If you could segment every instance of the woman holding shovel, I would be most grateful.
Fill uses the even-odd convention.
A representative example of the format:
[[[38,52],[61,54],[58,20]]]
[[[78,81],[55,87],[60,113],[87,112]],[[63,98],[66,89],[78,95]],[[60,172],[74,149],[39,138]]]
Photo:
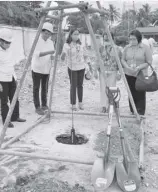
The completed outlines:
[[[106,87],[115,87],[116,85],[117,80],[121,79],[120,78],[120,76],[117,63],[115,58],[115,54],[111,44],[109,40],[108,36],[105,32],[103,35],[103,44],[100,48],[100,51],[101,57],[104,63],[104,72],[101,71],[99,67],[99,71],[100,87],[100,96],[101,108],[102,106],[101,112],[105,113],[108,112],[109,102],[108,103],[108,98],[106,92]],[[121,60],[121,54],[122,56],[121,49],[116,45],[115,45],[118,52],[118,54]],[[111,35],[113,40],[114,40],[114,36],[112,32]],[[104,77],[103,73],[105,73],[106,79],[104,79]]]

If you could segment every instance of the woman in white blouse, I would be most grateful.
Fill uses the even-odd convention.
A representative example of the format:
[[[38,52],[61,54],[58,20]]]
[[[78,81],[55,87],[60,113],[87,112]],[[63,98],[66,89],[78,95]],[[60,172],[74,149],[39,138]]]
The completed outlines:
[[[70,90],[70,101],[73,110],[77,110],[76,103],[76,91],[77,91],[79,103],[79,109],[83,110],[83,102],[82,104],[83,98],[83,85],[85,70],[86,66],[86,62],[84,56],[84,50],[81,44],[81,42],[79,38],[79,31],[76,29],[71,29],[66,42],[63,47],[63,50],[61,56],[61,58],[63,61],[64,59],[67,64],[68,68],[68,72],[70,80],[70,85],[71,83]]]

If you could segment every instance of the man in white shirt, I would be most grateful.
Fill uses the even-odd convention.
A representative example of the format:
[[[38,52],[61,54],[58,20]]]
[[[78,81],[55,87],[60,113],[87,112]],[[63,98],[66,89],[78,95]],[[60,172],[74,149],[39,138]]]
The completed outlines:
[[[47,104],[47,96],[48,88],[49,76],[51,68],[51,57],[54,53],[54,46],[53,42],[50,38],[50,36],[54,33],[53,26],[51,23],[45,22],[47,23],[44,23],[42,31],[37,44],[36,47],[33,57],[32,62],[32,68],[33,88],[33,95],[34,103],[36,111],[39,115],[44,115],[44,111],[48,109]],[[40,103],[39,94],[40,84],[41,86],[41,105]]]
[[[0,92],[1,106],[1,110],[2,122],[4,123],[7,116],[9,110],[8,103],[8,97],[11,103],[12,100],[16,89],[15,73],[14,68],[13,56],[9,48],[12,41],[12,32],[8,29],[1,29],[0,32]],[[11,119],[11,121],[23,122],[27,121],[25,119],[21,119],[19,116],[19,101],[17,100]],[[8,127],[12,128],[15,126],[10,122],[8,126]]]

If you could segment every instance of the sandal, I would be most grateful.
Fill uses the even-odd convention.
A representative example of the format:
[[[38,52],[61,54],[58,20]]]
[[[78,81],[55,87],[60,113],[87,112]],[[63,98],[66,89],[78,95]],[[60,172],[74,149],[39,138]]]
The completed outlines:
[[[102,107],[101,113],[102,112],[103,113],[107,113],[107,111],[106,107]]]

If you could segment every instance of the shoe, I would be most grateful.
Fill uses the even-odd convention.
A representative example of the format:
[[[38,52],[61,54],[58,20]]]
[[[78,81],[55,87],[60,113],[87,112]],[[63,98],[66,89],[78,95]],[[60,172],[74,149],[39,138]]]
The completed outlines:
[[[38,108],[34,111],[39,115],[44,115],[45,114],[43,110],[40,108]]]
[[[44,110],[44,111],[49,109],[48,106],[42,106],[41,109]]]
[[[73,111],[77,111],[77,109],[76,105],[72,105],[71,108]]]
[[[14,126],[11,122],[8,124],[8,128],[14,128]]]
[[[84,110],[83,103],[80,102],[79,104],[79,108],[80,110]]]
[[[26,122],[26,119],[19,118],[18,117],[16,121],[19,122]]]

